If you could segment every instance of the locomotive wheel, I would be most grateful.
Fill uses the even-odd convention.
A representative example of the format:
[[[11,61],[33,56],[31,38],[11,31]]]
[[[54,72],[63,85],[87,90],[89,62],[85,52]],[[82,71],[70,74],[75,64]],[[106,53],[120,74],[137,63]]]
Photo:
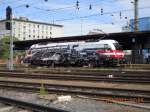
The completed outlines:
[[[49,66],[53,63],[51,61],[47,61],[47,65]]]
[[[31,65],[32,63],[32,65],[36,65],[35,61],[32,61]]]
[[[88,63],[88,67],[91,68],[95,67],[95,61],[92,62],[92,61]]]

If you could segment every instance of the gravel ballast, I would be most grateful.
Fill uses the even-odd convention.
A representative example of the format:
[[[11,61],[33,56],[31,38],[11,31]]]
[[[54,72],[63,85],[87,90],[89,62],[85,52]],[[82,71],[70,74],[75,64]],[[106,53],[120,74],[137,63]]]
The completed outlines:
[[[2,96],[11,98],[15,98],[16,99],[30,102],[44,105],[58,108],[71,111],[72,112],[149,112],[150,110],[142,109],[127,106],[117,105],[119,104],[110,103],[98,100],[89,99],[75,96],[71,96],[71,100],[69,101],[60,102],[56,99],[61,95],[54,95],[54,100],[46,100],[46,96],[43,100],[40,96],[39,93],[21,92],[12,90],[0,89],[0,96]]]

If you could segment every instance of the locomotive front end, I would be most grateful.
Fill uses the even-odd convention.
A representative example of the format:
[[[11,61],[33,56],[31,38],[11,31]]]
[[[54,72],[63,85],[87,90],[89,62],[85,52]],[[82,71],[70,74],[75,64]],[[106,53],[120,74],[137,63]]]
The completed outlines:
[[[103,60],[103,64],[106,65],[117,66],[115,65],[121,64],[125,62],[124,59],[124,53],[121,46],[117,41],[113,40],[105,40],[101,42],[104,44],[104,49],[97,50],[96,52],[99,53],[101,60],[102,62]]]

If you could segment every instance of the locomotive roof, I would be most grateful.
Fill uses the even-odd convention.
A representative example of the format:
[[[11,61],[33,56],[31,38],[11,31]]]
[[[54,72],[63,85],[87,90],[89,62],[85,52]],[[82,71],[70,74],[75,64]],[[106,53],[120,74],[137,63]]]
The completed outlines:
[[[96,41],[90,42],[81,41],[79,42],[66,42],[58,43],[54,43],[40,44],[42,43],[32,45],[31,48],[31,49],[36,48],[44,48],[49,47],[62,46],[66,46],[70,45],[68,46],[79,45],[85,45],[98,44],[103,44],[116,43],[117,41],[109,39],[107,40],[101,40],[94,42]]]

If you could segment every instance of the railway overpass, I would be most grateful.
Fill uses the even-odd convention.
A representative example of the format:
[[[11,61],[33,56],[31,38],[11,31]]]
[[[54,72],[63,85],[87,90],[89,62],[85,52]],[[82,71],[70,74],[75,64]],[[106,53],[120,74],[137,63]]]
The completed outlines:
[[[104,39],[112,39],[116,40],[122,45],[124,49],[133,49],[133,47],[136,47],[136,49],[146,49],[146,48],[150,49],[150,31],[147,31],[143,32],[136,32],[138,33],[132,32],[127,32],[113,33],[107,34],[109,35],[103,34],[88,35],[76,36],[60,37],[56,38],[42,39],[34,40],[18,41],[14,42],[15,50],[23,50],[28,49],[31,45],[43,42],[45,43],[50,42],[58,42],[75,41],[87,40]]]

